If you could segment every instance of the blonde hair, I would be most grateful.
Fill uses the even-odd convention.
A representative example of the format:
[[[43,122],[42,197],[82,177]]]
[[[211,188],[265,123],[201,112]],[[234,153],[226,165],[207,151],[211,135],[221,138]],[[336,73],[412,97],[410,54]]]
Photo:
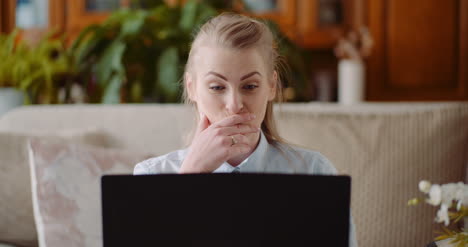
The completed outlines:
[[[194,38],[185,68],[185,72],[192,72],[192,61],[197,48],[201,42],[207,40],[212,41],[221,46],[234,49],[243,49],[254,48],[259,49],[264,58],[270,76],[272,76],[276,70],[277,76],[276,95],[274,102],[282,102],[282,79],[286,70],[286,64],[283,57],[279,55],[277,45],[273,33],[265,23],[243,15],[232,13],[223,13],[210,19],[199,29]],[[261,128],[266,138],[270,144],[286,143],[279,135],[275,123],[273,115],[273,101],[267,102],[266,113]],[[184,76],[184,87],[183,96],[184,102],[196,106],[190,99],[188,95],[186,83],[186,79]]]

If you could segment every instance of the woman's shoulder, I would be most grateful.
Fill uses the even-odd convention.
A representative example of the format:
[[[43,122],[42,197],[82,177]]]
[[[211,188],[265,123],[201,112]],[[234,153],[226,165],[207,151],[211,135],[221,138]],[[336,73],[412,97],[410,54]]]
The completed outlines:
[[[134,171],[134,175],[158,174],[165,173],[176,173],[178,172],[183,161],[185,157],[187,151],[186,149],[177,150],[160,156],[155,157],[142,161],[135,165]]]
[[[277,153],[284,155],[289,162],[291,162],[297,166],[297,169],[308,174],[325,175],[336,175],[337,171],[331,161],[321,153],[319,151],[313,150],[308,149],[294,145],[282,143],[278,143],[275,148],[281,151]]]

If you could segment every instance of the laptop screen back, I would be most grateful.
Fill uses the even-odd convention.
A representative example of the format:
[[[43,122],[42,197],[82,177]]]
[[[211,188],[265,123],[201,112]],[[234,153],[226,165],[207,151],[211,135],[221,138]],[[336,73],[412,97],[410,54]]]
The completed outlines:
[[[133,176],[119,175],[102,177],[102,198],[104,246],[193,246],[197,247],[218,246],[330,246],[343,247],[348,246],[350,190],[350,178],[345,176],[280,175],[276,174],[205,174],[177,175],[153,175]]]

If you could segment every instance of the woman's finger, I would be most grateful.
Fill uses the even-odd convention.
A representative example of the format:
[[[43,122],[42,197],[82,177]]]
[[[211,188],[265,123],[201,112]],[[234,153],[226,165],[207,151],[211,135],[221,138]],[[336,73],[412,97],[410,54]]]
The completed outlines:
[[[236,134],[238,135],[233,135],[225,137],[228,139],[225,143],[230,146],[240,145],[244,145],[244,144],[248,145],[249,143],[249,142],[248,138],[244,135]]]
[[[205,114],[201,113],[200,115],[200,119],[198,124],[196,134],[197,134],[201,132],[210,126],[210,123],[208,119]]]
[[[232,126],[238,124],[244,123],[248,121],[252,120],[255,118],[255,114],[245,113],[243,114],[236,114],[225,118],[214,124],[216,127],[227,127]]]
[[[219,127],[218,132],[219,135],[228,136],[239,134],[248,134],[255,133],[259,132],[259,129],[250,125],[246,124],[236,124],[238,125],[227,127]]]

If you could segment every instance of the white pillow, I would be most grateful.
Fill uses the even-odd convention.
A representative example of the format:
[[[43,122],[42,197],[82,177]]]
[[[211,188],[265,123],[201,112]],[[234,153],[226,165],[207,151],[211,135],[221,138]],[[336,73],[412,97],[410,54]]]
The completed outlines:
[[[82,246],[91,247],[102,246],[102,234],[100,188],[100,177],[105,174],[131,174],[136,163],[149,158],[154,155],[126,152],[119,149],[106,149],[60,141],[55,141],[31,139],[29,149],[34,211],[40,247],[68,246],[66,247]]]
[[[27,146],[28,139],[33,136],[29,134],[16,133],[0,131],[0,233],[0,243],[7,243],[22,246],[37,246],[37,235],[35,227],[31,197],[31,190],[28,153]],[[107,144],[106,135],[97,130],[90,130],[88,131],[75,131],[57,134],[57,136],[42,136],[41,139],[70,141],[91,144],[100,146]]]

